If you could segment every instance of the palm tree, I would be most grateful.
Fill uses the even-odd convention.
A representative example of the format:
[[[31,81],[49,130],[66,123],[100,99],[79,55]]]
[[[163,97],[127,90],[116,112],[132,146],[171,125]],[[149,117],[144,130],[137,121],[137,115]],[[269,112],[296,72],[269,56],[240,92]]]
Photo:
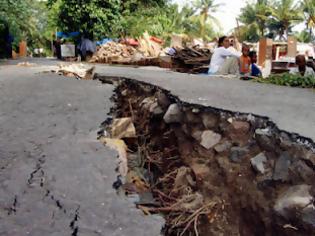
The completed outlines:
[[[206,38],[206,34],[207,24],[209,23],[209,19],[213,20],[214,21],[219,25],[218,21],[212,14],[216,12],[217,12],[219,6],[221,6],[221,4],[217,4],[216,5],[215,0],[196,0],[193,4],[195,12],[198,16],[200,23],[200,36],[204,39]]]
[[[289,32],[293,26],[303,21],[303,17],[300,5],[296,3],[295,4],[295,0],[275,0],[274,2],[273,0],[272,16],[269,23],[269,28],[271,31],[275,31],[279,35],[280,39],[286,39],[288,36]]]
[[[244,24],[249,29],[258,29],[258,33],[261,37],[265,36],[265,30],[266,32],[268,18],[271,14],[271,8],[269,4],[269,0],[258,0],[254,2],[248,2],[246,6],[245,7],[241,9],[241,14],[239,17],[240,22]]]
[[[312,31],[314,27],[315,29],[315,0],[305,0],[302,2],[302,6],[301,6],[303,10],[304,16],[306,22],[306,26],[312,36]]]

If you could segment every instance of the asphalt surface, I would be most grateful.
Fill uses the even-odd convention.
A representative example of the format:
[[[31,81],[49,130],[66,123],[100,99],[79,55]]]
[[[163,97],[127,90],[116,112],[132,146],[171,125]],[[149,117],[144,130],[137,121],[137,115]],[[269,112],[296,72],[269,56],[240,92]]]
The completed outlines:
[[[52,74],[42,73],[38,74],[39,67],[21,67],[1,64],[0,69],[0,235],[20,236],[24,235],[39,236],[51,235],[56,236],[89,235],[120,236],[151,236],[159,235],[163,224],[162,220],[159,216],[145,217],[142,212],[136,209],[131,201],[118,196],[112,186],[116,178],[115,169],[117,165],[116,152],[109,150],[97,141],[97,131],[100,125],[107,117],[111,104],[109,99],[112,94],[113,87],[96,81],[81,81]],[[56,61],[45,61],[42,63],[54,65]],[[4,64],[17,64],[9,61]]]

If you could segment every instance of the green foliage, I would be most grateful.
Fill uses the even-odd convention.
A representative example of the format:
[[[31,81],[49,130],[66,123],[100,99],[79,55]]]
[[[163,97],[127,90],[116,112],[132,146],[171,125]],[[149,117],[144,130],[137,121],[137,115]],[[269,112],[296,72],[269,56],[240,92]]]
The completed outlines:
[[[125,10],[122,15],[121,24],[116,25],[116,34],[124,36],[128,36],[137,37],[141,35],[147,30],[149,34],[168,39],[173,33],[184,34],[191,37],[209,39],[213,37],[214,33],[210,18],[205,22],[200,20],[200,15],[196,13],[196,9],[193,8],[186,5],[180,11],[176,4],[169,4],[162,7],[154,4],[150,6],[147,5],[139,6],[136,11]]]
[[[275,0],[274,2],[273,0],[273,5],[271,18],[269,21],[269,27],[270,31],[274,31],[276,35],[279,35],[280,39],[284,39],[284,35],[287,38],[290,31],[293,26],[303,21],[302,9],[299,5],[295,3],[295,0]]]
[[[168,35],[174,28],[173,19],[169,17],[171,9],[167,8],[165,9],[158,7],[139,6],[136,11],[132,12],[128,10],[125,10],[121,19],[120,24],[116,25],[115,31],[117,35],[137,37],[141,35],[146,31],[152,35],[164,37]]]
[[[14,39],[13,47],[17,50],[18,43],[22,40],[26,40],[30,49],[41,47],[48,48],[50,47],[49,40],[51,37],[51,32],[47,33],[50,29],[47,19],[48,11],[45,2],[38,0],[0,0],[0,30],[4,24],[8,25],[10,32],[13,36],[15,40]]]
[[[313,41],[315,39],[311,36],[313,35],[308,31],[310,30],[304,30],[300,32],[296,32],[295,35],[295,36],[299,42],[305,43],[309,43]]]
[[[247,3],[245,7],[241,9],[241,14],[239,17],[240,22],[244,24],[244,30],[245,35],[243,35],[246,41],[250,41],[251,42],[256,41],[256,39],[260,37],[265,35],[266,28],[267,22],[270,16],[272,11],[270,5],[270,1],[268,0],[259,0],[255,1],[252,1]]]
[[[206,39],[212,38],[214,34],[213,28],[211,24],[214,20],[211,13],[215,11],[218,5],[214,4],[214,0],[195,0],[193,7],[185,6],[180,11],[176,4],[172,4],[169,0],[98,0],[88,0],[84,1],[72,0],[48,0],[47,4],[56,14],[58,18],[52,19],[57,21],[58,29],[66,32],[75,31],[85,32],[90,38],[94,34],[96,39],[104,37],[121,37],[128,36],[137,37],[141,35],[146,31],[150,34],[167,39],[172,33],[179,33],[188,35],[194,37],[200,37]]]
[[[253,0],[250,2],[248,2],[246,6],[241,10],[241,14],[239,18],[241,23],[252,33],[250,34],[246,34],[246,30],[244,30],[245,34],[242,35],[246,40],[251,41],[257,38],[257,36],[261,37],[266,36],[270,37],[275,38],[279,36],[280,39],[285,39],[292,32],[292,28],[299,23],[303,21],[303,12],[301,4],[297,4],[295,0]],[[308,1],[315,1],[313,0],[305,0]],[[254,32],[255,36],[252,36]]]
[[[314,28],[315,26],[315,0],[305,0],[301,2],[301,7],[303,10],[304,15],[307,25],[308,28]]]
[[[272,84],[284,86],[298,87],[305,88],[315,88],[315,78],[312,76],[305,76],[303,77],[299,75],[292,74],[286,73],[282,73],[284,74],[277,74],[269,76],[267,79],[259,78],[260,79],[255,79],[254,81],[263,83],[267,83]]]
[[[83,1],[73,0],[50,0],[48,3],[49,6],[53,8],[57,8],[58,12],[58,20],[57,24],[62,31],[69,32],[79,31],[86,34],[91,38],[95,35],[96,37],[107,36],[111,36],[112,30],[115,24],[119,23],[120,15],[120,0],[87,0]]]
[[[195,12],[195,17],[192,19],[195,21],[196,25],[199,29],[199,37],[206,40],[210,39],[208,34],[211,26],[211,22],[215,22],[218,26],[219,24],[218,20],[212,15],[212,14],[216,12],[221,4],[215,4],[215,0],[195,0],[193,3],[194,10]],[[199,23],[196,22],[200,21],[199,22]]]

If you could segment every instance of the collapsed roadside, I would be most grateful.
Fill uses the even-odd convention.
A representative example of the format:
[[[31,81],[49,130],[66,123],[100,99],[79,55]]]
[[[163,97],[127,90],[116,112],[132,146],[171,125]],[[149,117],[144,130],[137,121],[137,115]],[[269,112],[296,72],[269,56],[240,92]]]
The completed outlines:
[[[118,85],[114,99],[116,103],[113,113],[115,119],[104,123],[111,136],[102,134],[100,140],[110,145],[120,140],[120,174],[122,178],[115,183],[115,187],[121,187],[128,194],[137,196],[137,206],[146,213],[160,213],[165,216],[166,224],[163,231],[165,235],[312,235],[314,231],[314,173],[315,165],[314,142],[280,130],[266,118],[247,114],[240,114],[182,102],[168,92],[158,87],[126,79],[117,79]],[[104,77],[99,79],[111,83],[111,79]]]

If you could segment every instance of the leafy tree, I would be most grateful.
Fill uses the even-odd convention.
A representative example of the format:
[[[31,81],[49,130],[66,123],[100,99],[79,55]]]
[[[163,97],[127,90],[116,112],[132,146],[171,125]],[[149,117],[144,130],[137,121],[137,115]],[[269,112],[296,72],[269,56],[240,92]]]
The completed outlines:
[[[10,33],[15,37],[14,46],[17,47],[18,42],[23,39],[27,41],[28,44],[31,49],[37,47],[49,47],[49,40],[44,36],[46,31],[48,30],[46,18],[47,9],[45,3],[39,0],[0,0],[0,32],[4,25],[9,26]]]
[[[309,27],[310,29],[315,27],[315,0],[306,0],[302,1],[302,7],[305,18],[307,25],[308,29]]]
[[[303,18],[301,8],[294,0],[275,0],[272,4],[273,6],[272,11],[271,18],[269,22],[269,28],[270,32],[279,35],[280,39],[286,39],[291,31],[292,31],[292,27],[299,23],[303,21]]]
[[[195,16],[195,21],[197,24],[199,28],[199,36],[204,39],[207,39],[206,30],[208,29],[209,31],[209,26],[211,26],[211,20],[213,23],[213,21],[219,25],[219,24],[218,20],[211,14],[217,12],[218,8],[221,4],[215,4],[215,0],[197,0],[193,2],[193,4],[195,11],[198,15],[197,21]]]
[[[256,40],[257,38],[265,36],[266,32],[268,19],[272,12],[269,0],[255,0],[257,1],[252,1],[247,3],[245,7],[241,9],[241,14],[239,17],[240,22],[243,23],[243,37],[245,40],[252,41]]]
[[[79,31],[86,34],[88,37],[93,38],[93,34],[97,37],[112,36],[112,29],[114,28],[115,24],[119,23],[120,15],[120,0],[49,0],[48,5],[51,7],[58,7],[58,25],[62,31],[70,32]]]

